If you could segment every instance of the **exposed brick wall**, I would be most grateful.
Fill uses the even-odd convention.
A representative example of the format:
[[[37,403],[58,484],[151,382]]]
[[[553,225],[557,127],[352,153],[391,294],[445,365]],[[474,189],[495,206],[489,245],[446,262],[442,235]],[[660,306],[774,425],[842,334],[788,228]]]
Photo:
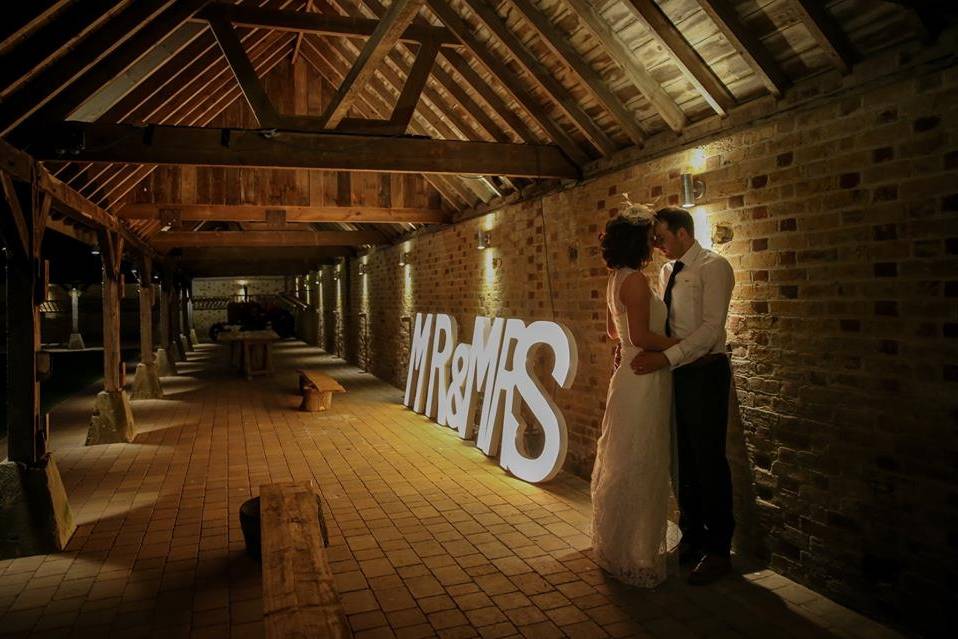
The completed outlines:
[[[856,71],[858,84],[831,74],[793,89],[792,96],[822,96],[804,106],[713,138],[706,145],[669,153],[535,200],[517,204],[349,261],[349,326],[359,326],[359,313],[369,316],[364,362],[374,374],[403,387],[411,317],[417,312],[447,312],[459,321],[459,341],[470,341],[474,314],[557,319],[573,330],[581,362],[574,386],[556,397],[571,429],[567,468],[586,477],[591,470],[609,376],[611,346],[605,338],[603,296],[607,276],[597,249],[597,234],[628,191],[636,201],[677,202],[680,174],[693,167],[708,188],[699,213],[732,238],[716,247],[734,266],[737,282],[728,326],[736,384],[729,444],[735,468],[740,547],[767,558],[774,568],[845,603],[914,628],[941,630],[943,612],[955,603],[958,544],[955,437],[958,420],[958,345],[958,68],[951,62],[890,82],[872,66]],[[475,234],[480,227],[492,230],[492,250],[476,251]],[[346,356],[354,359],[361,350],[355,330]],[[409,266],[398,266],[401,251],[411,251]]]

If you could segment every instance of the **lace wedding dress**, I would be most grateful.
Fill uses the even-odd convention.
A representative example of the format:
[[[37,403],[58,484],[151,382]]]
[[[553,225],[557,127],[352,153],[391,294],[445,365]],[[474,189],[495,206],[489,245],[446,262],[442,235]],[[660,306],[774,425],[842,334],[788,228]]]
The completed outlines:
[[[672,487],[672,449],[671,440],[672,374],[667,368],[645,375],[635,375],[630,365],[632,359],[641,349],[630,343],[627,311],[620,298],[621,283],[636,270],[625,268],[614,271],[609,278],[607,301],[621,345],[621,364],[612,376],[591,483],[593,511],[593,553],[600,566],[616,578],[631,585],[652,588],[666,580],[669,551],[677,545],[680,534],[676,525],[668,519],[673,512]],[[650,329],[663,335],[667,314],[665,304],[653,295],[650,301]]]

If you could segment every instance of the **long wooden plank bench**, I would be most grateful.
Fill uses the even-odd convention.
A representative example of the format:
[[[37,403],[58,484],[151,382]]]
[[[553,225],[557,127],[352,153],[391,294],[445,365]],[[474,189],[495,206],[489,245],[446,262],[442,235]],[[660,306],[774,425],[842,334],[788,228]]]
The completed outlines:
[[[277,483],[260,486],[264,626],[267,639],[311,638],[336,639],[352,637],[326,555],[317,509],[317,498],[311,481]]]
[[[334,379],[321,371],[304,369],[298,369],[299,379],[299,390],[303,397],[300,410],[311,412],[324,411],[330,408],[332,400],[332,394],[338,392],[345,392],[344,388]]]

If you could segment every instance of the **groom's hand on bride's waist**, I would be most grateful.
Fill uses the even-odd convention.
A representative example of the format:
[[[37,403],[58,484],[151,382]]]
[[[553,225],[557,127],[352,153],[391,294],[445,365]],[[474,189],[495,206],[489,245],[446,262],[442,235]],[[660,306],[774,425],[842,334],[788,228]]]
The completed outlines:
[[[669,366],[669,361],[663,353],[659,352],[648,351],[637,354],[633,359],[631,363],[632,370],[638,375],[647,374]]]

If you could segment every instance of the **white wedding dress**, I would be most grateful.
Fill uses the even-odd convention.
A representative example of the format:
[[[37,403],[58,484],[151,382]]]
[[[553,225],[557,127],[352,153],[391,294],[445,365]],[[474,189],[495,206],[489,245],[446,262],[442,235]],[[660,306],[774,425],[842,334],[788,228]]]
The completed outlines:
[[[680,534],[675,523],[669,521],[674,509],[672,497],[672,445],[671,441],[672,375],[668,368],[644,375],[636,375],[631,368],[631,359],[642,350],[629,341],[628,314],[620,298],[621,283],[636,270],[624,268],[612,272],[607,289],[607,301],[621,347],[621,364],[611,378],[591,484],[593,512],[593,553],[600,566],[616,578],[631,585],[649,588],[657,586],[666,579],[669,551],[677,545]],[[650,330],[663,335],[668,311],[663,301],[653,295],[650,301]]]

